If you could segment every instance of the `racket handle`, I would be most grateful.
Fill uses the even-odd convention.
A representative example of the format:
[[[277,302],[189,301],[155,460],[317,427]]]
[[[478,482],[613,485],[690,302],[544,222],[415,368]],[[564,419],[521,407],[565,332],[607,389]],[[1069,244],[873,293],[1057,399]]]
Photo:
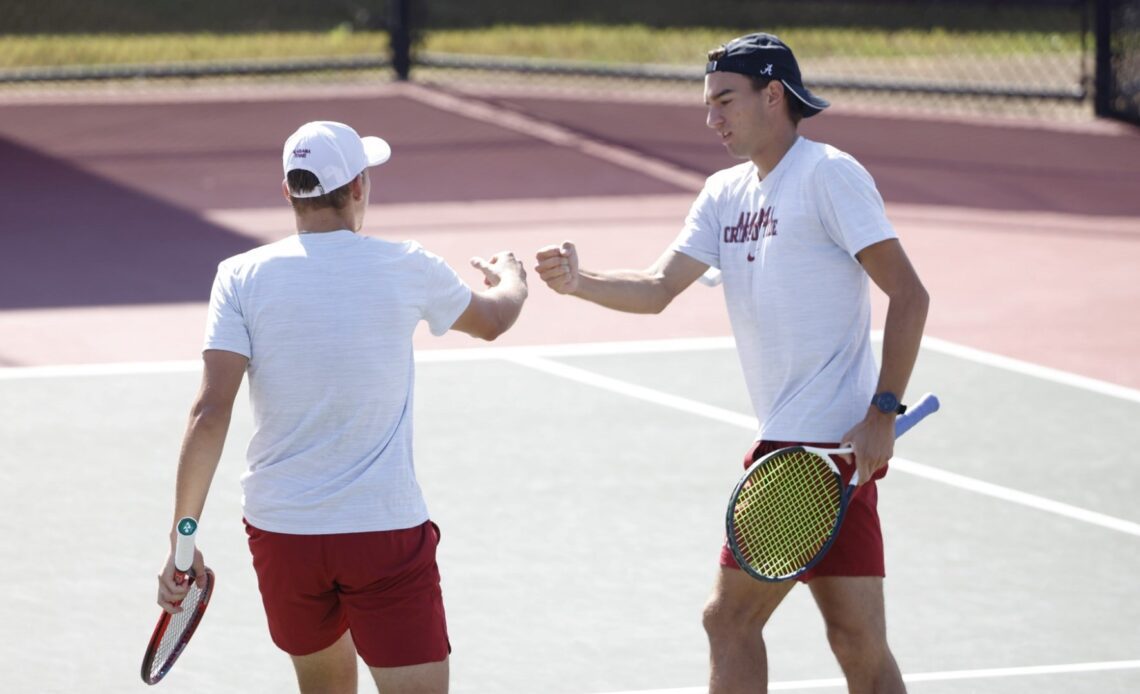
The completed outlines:
[[[925,418],[925,417],[939,410],[940,404],[938,397],[931,393],[927,393],[920,398],[912,407],[908,408],[907,412],[899,417],[896,421],[895,431],[896,437],[900,437]]]
[[[175,550],[175,568],[182,573],[188,573],[192,567],[194,558],[195,540],[198,524],[195,518],[185,517],[178,521],[176,528],[177,534]]]

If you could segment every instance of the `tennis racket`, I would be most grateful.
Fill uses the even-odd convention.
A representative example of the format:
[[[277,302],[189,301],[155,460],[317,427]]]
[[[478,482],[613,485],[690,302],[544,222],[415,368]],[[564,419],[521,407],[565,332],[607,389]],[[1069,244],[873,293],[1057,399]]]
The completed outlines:
[[[180,584],[190,581],[191,587],[181,603],[182,611],[176,614],[163,611],[146,649],[141,668],[142,680],[149,685],[157,684],[169,671],[188,643],[205,613],[214,585],[213,571],[206,570],[206,586],[200,589],[194,582],[193,566],[197,520],[186,517],[178,520],[175,553],[175,581]]]
[[[736,486],[729,501],[726,521],[728,546],[741,568],[754,577],[766,581],[781,581],[796,578],[819,562],[830,547],[839,529],[849,502],[858,482],[857,470],[847,487],[843,486],[840,471],[830,456],[852,453],[852,448],[823,449],[796,445],[771,452],[750,465]],[[928,393],[896,420],[895,435],[901,436],[924,418],[938,410],[940,404],[936,396]]]

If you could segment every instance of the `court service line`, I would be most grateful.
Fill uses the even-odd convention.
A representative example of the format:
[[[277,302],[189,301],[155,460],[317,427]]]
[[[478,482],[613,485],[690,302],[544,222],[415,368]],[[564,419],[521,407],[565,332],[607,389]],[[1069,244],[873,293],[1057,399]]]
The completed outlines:
[[[757,431],[758,425],[757,418],[649,388],[557,362],[538,355],[520,353],[503,357],[507,361],[573,381],[739,427]],[[1140,537],[1140,524],[1084,509],[1006,487],[945,471],[895,456],[891,463],[896,470],[979,494],[1127,534]]]
[[[731,336],[719,337],[687,338],[634,341],[578,343],[551,345],[511,347],[485,347],[469,349],[419,350],[416,354],[416,361],[425,363],[510,358],[516,355],[531,355],[545,357],[572,357],[735,349],[735,342]],[[947,340],[925,336],[921,339],[923,348],[965,360],[1038,379],[1140,404],[1140,390],[962,345]],[[872,340],[882,342],[882,331],[872,331]]]
[[[1129,660],[1042,666],[995,668],[904,674],[903,679],[906,683],[950,681],[972,679],[986,679],[1112,671],[1135,669],[1140,669],[1140,660]],[[810,689],[845,688],[848,683],[842,678],[774,682],[769,684],[769,691],[789,691]],[[678,688],[613,692],[606,694],[707,694],[707,687]]]
[[[890,463],[892,469],[986,496],[1032,508],[1105,528],[1140,537],[1140,524],[1081,508],[943,470],[895,456]]]
[[[417,354],[417,361],[431,363],[484,360],[505,360],[595,387],[754,431],[758,428],[758,421],[753,417],[552,361],[549,357],[684,351],[732,347],[732,338],[697,338],[693,339],[618,343],[597,343],[543,347],[517,347],[422,351]],[[896,457],[891,461],[897,470],[961,489],[1131,535],[1140,537],[1139,524]],[[200,360],[0,368],[0,381],[60,377],[177,373],[193,373],[201,370]],[[944,341],[924,338],[923,345],[952,355],[1140,403],[1140,393],[1126,388],[955,345]]]
[[[179,361],[122,362],[87,364],[67,364],[61,365],[4,367],[0,368],[0,381],[48,378],[61,378],[91,376],[113,376],[143,374],[162,374],[200,372],[202,368],[202,360],[181,360]]]
[[[517,353],[504,357],[504,360],[580,383],[613,392],[699,416],[755,431],[758,427],[758,422],[755,417],[742,414],[650,388],[619,380],[580,368],[571,366],[532,354]]]
[[[451,349],[420,349],[415,352],[416,363],[464,362],[503,359],[518,355],[557,357],[593,356],[733,349],[735,345],[733,337],[689,338],[504,347],[493,346]],[[965,346],[938,338],[924,337],[921,347],[957,358],[1140,404],[1140,390]],[[187,372],[201,370],[201,360],[184,361],[120,362],[93,364],[0,367],[0,380],[15,380],[33,378]],[[881,343],[882,331],[872,331],[872,339]]]
[[[1056,383],[1075,387],[1099,394],[1140,403],[1140,390],[1135,389],[1080,375],[961,345],[934,337],[922,337],[922,347],[951,356]],[[881,341],[881,331],[878,338]]]
[[[711,337],[707,338],[680,338],[676,339],[560,344],[539,346],[485,347],[447,349],[420,349],[415,352],[415,363],[446,363],[502,360],[517,355],[533,355],[555,357],[597,356],[664,353],[732,349],[735,344],[731,337]],[[185,373],[201,372],[202,363],[201,359],[146,362],[122,362],[0,367],[0,381],[45,378],[62,378],[84,376],[117,376],[139,374]]]

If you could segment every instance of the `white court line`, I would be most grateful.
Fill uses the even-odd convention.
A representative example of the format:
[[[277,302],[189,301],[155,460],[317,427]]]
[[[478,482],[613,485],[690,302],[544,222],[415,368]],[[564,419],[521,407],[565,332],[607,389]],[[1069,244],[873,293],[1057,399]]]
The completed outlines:
[[[200,371],[202,367],[201,360],[186,360],[182,361],[123,362],[96,364],[59,365],[45,366],[7,367],[0,368],[0,381],[51,378],[61,378],[87,376],[111,376],[141,374],[160,374],[179,373]]]
[[[577,382],[754,431],[759,427],[756,419],[739,413],[602,375],[531,354],[517,353],[506,358],[512,362]],[[1140,524],[1091,511],[1009,488],[949,472],[896,457],[891,463],[896,470],[1009,502],[1124,533],[1140,537]]]
[[[735,345],[733,337],[712,337],[634,341],[602,342],[536,346],[502,347],[492,346],[469,348],[416,350],[416,363],[464,362],[502,359],[521,354],[551,357],[593,356],[733,349]],[[1140,403],[1140,390],[964,346],[937,338],[923,337],[922,346],[927,349],[977,363],[1100,394]],[[199,360],[182,361],[143,362],[15,367],[0,367],[0,380],[78,376],[119,375],[198,371],[202,366]],[[873,331],[872,340],[881,341],[881,331]]]
[[[553,357],[595,356],[679,352],[731,349],[736,345],[731,337],[702,338],[584,343],[535,346],[501,347],[492,346],[469,348],[415,350],[416,363],[443,363],[500,360],[517,355],[535,355]],[[141,374],[198,372],[202,366],[201,360],[179,360],[175,361],[136,362],[36,366],[0,367],[0,381],[42,378],[63,378],[77,376],[111,376]]]
[[[1130,660],[1056,665],[979,669],[907,674],[902,675],[906,683],[950,681],[972,679],[986,679],[1043,675],[1050,675],[1140,669],[1140,660]],[[833,678],[769,683],[769,691],[778,691],[835,688],[846,688],[846,681],[841,678]],[[611,692],[605,694],[707,694],[707,687],[678,688]]]
[[[508,361],[570,380],[685,412],[755,431],[759,428],[756,417],[742,414],[696,401],[616,379],[534,355],[520,354],[507,357]]]
[[[650,340],[639,340],[508,347],[487,347],[466,349],[418,350],[415,355],[418,363],[511,359],[521,356],[557,357],[602,356],[640,354],[667,353],[735,349],[735,340],[731,337],[703,337]]]
[[[972,478],[949,472],[901,458],[895,457],[890,460],[891,469],[927,479],[983,495],[1113,530],[1140,537],[1140,524],[1106,515]]]
[[[1135,389],[1008,357],[968,347],[936,338],[923,337],[922,346],[931,350],[977,363],[1027,375],[1044,380],[1074,387],[1100,394],[1140,403],[1140,390]]]
[[[550,360],[549,357],[689,351],[732,348],[732,338],[699,338],[692,339],[541,346],[418,351],[417,362],[430,363],[493,360],[506,360],[588,385],[754,431],[759,425],[754,417],[612,378]],[[899,471],[1001,500],[1131,535],[1140,537],[1140,524],[895,457],[891,463]],[[963,347],[945,341],[924,338],[923,346],[961,358],[1140,403],[1140,392],[1114,385]],[[134,363],[0,368],[0,381],[40,378],[198,372],[201,368],[200,360]]]

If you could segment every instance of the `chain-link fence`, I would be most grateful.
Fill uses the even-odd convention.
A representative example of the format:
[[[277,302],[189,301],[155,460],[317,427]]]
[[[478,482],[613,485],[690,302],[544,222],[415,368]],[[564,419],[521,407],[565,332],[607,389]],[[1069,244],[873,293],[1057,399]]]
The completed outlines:
[[[0,83],[135,78],[161,78],[293,73],[332,69],[349,70],[389,66],[387,4],[381,0],[109,0],[103,3],[74,0],[0,0]]]
[[[1038,115],[1092,114],[1094,0],[796,0],[706,0],[700,4],[675,0],[583,0],[570,4],[536,3],[531,0],[112,0],[100,4],[74,0],[0,0],[0,83],[72,80],[366,72],[374,79],[391,79],[390,32],[404,9],[408,19],[411,79],[443,81],[469,88],[481,84],[568,89],[616,85],[623,89],[689,89],[700,80],[705,51],[737,35],[761,29],[778,34],[796,50],[808,84],[849,102]]]

